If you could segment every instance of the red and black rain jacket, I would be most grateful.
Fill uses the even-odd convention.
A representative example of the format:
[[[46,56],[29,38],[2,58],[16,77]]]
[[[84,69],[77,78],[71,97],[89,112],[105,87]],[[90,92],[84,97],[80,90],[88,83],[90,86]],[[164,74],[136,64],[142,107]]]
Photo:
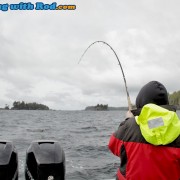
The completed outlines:
[[[122,122],[116,132],[112,134],[109,143],[109,148],[112,152],[116,156],[120,157],[120,166],[117,173],[117,179],[122,180],[180,180],[180,136],[171,143],[167,145],[162,145],[156,146],[149,143],[145,140],[141,133],[140,127],[136,122],[135,118],[129,118]]]

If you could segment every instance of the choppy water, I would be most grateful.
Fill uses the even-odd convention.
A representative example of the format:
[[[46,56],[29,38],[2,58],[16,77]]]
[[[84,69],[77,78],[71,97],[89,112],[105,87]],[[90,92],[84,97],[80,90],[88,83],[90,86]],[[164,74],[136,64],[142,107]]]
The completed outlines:
[[[60,142],[65,152],[66,160],[66,180],[106,180],[115,179],[115,174],[118,166],[119,160],[110,153],[107,146],[110,136],[117,128],[119,124],[124,118],[125,111],[54,111],[12,111],[0,110],[0,140],[9,140],[13,142],[18,152],[19,162],[19,180],[24,180],[24,166],[26,151],[32,141],[37,140],[56,140]],[[179,116],[180,112],[178,112]]]
[[[65,152],[66,158],[66,179],[80,180],[87,179],[97,180],[104,179],[113,179],[116,169],[114,166],[117,165],[117,160],[109,151],[107,147],[110,135],[117,127],[122,118],[122,112],[114,111],[103,111],[99,112],[81,111],[23,111],[0,111],[0,139],[13,141],[18,152],[19,162],[19,179],[24,180],[24,166],[26,151],[32,141],[42,139],[56,140],[60,142]]]

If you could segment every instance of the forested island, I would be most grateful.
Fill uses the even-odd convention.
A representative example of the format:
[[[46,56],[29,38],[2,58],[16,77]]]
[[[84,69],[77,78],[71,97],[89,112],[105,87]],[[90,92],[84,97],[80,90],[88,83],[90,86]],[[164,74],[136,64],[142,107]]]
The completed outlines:
[[[13,106],[11,109],[12,110],[49,110],[49,107],[45,105],[36,103],[37,102],[29,103],[25,103],[23,100],[22,102],[18,101],[14,101]],[[7,106],[6,104],[5,109],[9,110],[7,109],[10,109],[8,105]]]
[[[87,111],[109,111],[114,110],[112,111],[117,110],[128,110],[128,108],[126,107],[109,107],[107,103],[106,105],[100,104],[95,105],[97,106],[88,106],[84,109]]]
[[[104,109],[104,111],[108,110],[108,105],[98,104],[95,106],[89,106],[84,109],[87,110],[94,110],[99,111],[97,110],[103,111]]]
[[[106,105],[100,104],[95,105],[97,106],[88,106],[84,109],[87,111],[100,111],[115,110],[128,110],[128,107],[109,107],[107,103]],[[176,106],[177,110],[180,110],[180,91],[176,91],[178,92],[173,92],[172,94],[168,94],[169,102],[170,105],[172,105]]]

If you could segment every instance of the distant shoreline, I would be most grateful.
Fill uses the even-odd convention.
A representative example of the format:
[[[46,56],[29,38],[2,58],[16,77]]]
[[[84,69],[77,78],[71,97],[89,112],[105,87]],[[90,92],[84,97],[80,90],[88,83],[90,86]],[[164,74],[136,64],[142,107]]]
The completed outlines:
[[[87,106],[85,109],[85,111],[115,111],[124,110],[128,110],[128,107],[113,107],[101,108],[97,108],[97,106]]]
[[[128,110],[128,107],[109,107],[105,110],[99,110],[101,109],[98,110],[94,107],[96,106],[88,106],[84,109],[79,111],[123,111],[121,110],[126,111]],[[14,111],[19,110],[29,110],[27,111],[31,110],[30,111],[34,109],[10,109],[0,108],[0,110],[16,110]],[[179,111],[180,111],[180,106],[176,106],[176,110]],[[35,109],[36,111],[39,110],[44,110],[42,109]],[[49,109],[51,111],[55,111],[57,110]],[[67,111],[65,110],[59,110],[62,111]],[[72,110],[75,111],[77,110]]]
[[[88,106],[83,110],[88,111],[114,111],[125,110],[123,111],[128,110],[128,107],[107,107],[107,109],[97,109],[97,106]],[[174,106],[176,107],[176,110],[180,110],[180,106],[176,106],[178,105]]]

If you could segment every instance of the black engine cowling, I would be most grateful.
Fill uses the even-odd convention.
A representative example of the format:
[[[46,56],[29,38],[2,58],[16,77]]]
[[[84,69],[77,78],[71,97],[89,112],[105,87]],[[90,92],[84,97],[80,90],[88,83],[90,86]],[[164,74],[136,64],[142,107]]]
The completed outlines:
[[[15,147],[12,142],[4,141],[0,141],[0,179],[5,180],[18,180],[18,155],[16,150]]]
[[[51,141],[47,140],[49,141],[36,141],[32,142],[27,151],[26,156],[25,175],[26,180],[65,180],[65,155],[63,150],[59,142],[55,141]]]

